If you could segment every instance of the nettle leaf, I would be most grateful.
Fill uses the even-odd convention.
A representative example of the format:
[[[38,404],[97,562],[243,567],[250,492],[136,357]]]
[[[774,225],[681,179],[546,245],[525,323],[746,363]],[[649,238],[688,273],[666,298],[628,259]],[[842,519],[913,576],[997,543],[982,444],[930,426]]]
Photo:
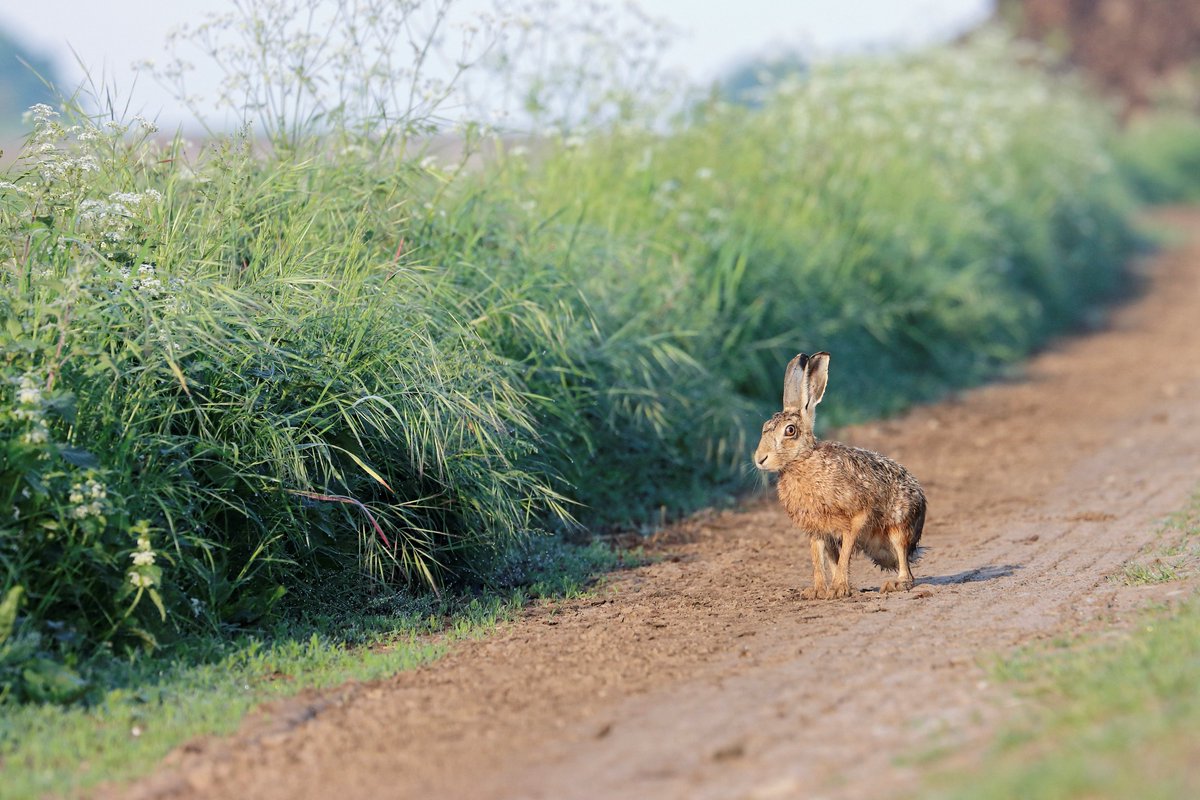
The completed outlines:
[[[74,422],[76,416],[77,404],[76,397],[73,393],[65,392],[51,399],[46,405],[50,409],[59,417],[63,420],[69,423]]]
[[[101,465],[98,457],[90,452],[80,448],[64,445],[59,445],[59,453],[62,458],[70,464],[77,467],[87,469],[98,469]]]

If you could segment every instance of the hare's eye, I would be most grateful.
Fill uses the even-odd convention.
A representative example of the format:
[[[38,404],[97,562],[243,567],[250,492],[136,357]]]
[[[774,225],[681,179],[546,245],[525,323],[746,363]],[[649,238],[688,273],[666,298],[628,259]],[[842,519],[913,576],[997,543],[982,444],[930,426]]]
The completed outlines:
[[[784,433],[785,437],[792,437],[796,435],[796,425],[790,424],[785,427]]]

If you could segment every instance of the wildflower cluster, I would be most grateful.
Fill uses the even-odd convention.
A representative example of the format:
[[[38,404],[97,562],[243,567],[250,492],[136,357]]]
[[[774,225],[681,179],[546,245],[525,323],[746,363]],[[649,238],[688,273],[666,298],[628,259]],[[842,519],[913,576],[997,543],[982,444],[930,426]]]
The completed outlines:
[[[130,529],[130,534],[136,538],[136,548],[129,554],[133,565],[126,574],[126,578],[130,585],[139,590],[150,589],[158,585],[161,579],[161,569],[156,566],[156,554],[152,547],[150,539],[150,525],[148,520],[141,520]]]
[[[131,161],[148,160],[158,149],[152,137],[158,128],[140,117],[131,125],[110,121],[101,124],[75,113],[66,125],[60,112],[47,105],[38,104],[26,115],[33,128],[12,172],[13,178],[0,182],[0,201],[7,196],[12,202],[0,206],[0,232],[14,238],[36,236],[47,252],[67,251],[71,253],[115,257],[140,246],[163,196],[154,188],[113,190],[133,180],[127,169]]]
[[[85,482],[73,484],[68,498],[72,506],[71,516],[81,521],[92,517],[103,518],[107,504],[107,490],[106,486],[90,477]]]
[[[88,236],[100,250],[105,251],[113,249],[128,241],[140,224],[146,221],[153,207],[161,201],[162,197],[158,190],[150,189],[143,192],[113,192],[105,199],[85,199],[79,203],[76,217],[80,232]]]
[[[120,294],[127,288],[145,297],[152,298],[158,298],[169,292],[174,293],[183,288],[183,282],[177,278],[171,278],[165,286],[154,264],[142,263],[135,270],[129,266],[122,266],[118,271],[119,281],[109,293],[115,296]]]
[[[43,389],[43,383],[30,373],[25,373],[15,380],[16,389],[14,402],[7,410],[7,414],[20,430],[18,441],[35,449],[43,457],[40,448],[49,443],[50,433],[45,416]]]

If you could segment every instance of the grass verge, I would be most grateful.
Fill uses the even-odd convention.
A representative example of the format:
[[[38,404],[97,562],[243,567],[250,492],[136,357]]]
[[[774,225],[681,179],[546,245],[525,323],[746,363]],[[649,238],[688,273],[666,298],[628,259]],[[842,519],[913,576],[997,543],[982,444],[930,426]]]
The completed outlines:
[[[181,640],[154,658],[97,659],[91,683],[103,687],[81,704],[28,703],[0,705],[0,766],[4,798],[33,798],[53,794],[75,795],[101,782],[128,780],[145,773],[173,748],[195,736],[228,734],[236,730],[247,712],[266,701],[356,680],[373,680],[435,661],[457,641],[485,635],[513,618],[531,601],[570,598],[584,593],[597,574],[640,560],[636,553],[618,553],[599,543],[581,547],[545,538],[508,559],[496,571],[506,582],[482,596],[423,597],[390,593],[375,598],[368,607],[349,614],[343,608],[281,623],[269,630],[232,639],[217,635]]]
[[[1200,562],[1200,543],[1196,539],[1196,534],[1200,529],[1200,494],[1185,509],[1171,516],[1163,526],[1158,538],[1150,548],[1127,563],[1118,579],[1130,586],[1160,583],[1178,579],[1193,571]]]
[[[1200,773],[1193,767],[1200,752],[1200,659],[1200,599],[1194,595],[1181,605],[1149,609],[1130,630],[1061,640],[1051,649],[1029,649],[1002,660],[995,669],[999,679],[1017,687],[1026,698],[1024,717],[1004,729],[977,769],[934,778],[929,796],[987,800],[994,798],[1176,798],[1200,796]],[[1200,533],[1200,495],[1189,507],[1171,520],[1168,527],[1187,539]],[[1131,583],[1157,582],[1179,574],[1177,566],[1164,571],[1146,567],[1137,569]]]

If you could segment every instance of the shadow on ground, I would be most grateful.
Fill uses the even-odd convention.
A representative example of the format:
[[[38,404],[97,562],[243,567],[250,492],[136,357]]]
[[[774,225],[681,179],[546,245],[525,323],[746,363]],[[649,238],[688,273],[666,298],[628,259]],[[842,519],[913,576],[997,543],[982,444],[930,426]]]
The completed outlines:
[[[1011,576],[1016,570],[1021,569],[1021,565],[1007,564],[1003,565],[989,565],[948,575],[919,578],[914,582],[918,585],[924,584],[937,585],[962,584],[996,579]]]

